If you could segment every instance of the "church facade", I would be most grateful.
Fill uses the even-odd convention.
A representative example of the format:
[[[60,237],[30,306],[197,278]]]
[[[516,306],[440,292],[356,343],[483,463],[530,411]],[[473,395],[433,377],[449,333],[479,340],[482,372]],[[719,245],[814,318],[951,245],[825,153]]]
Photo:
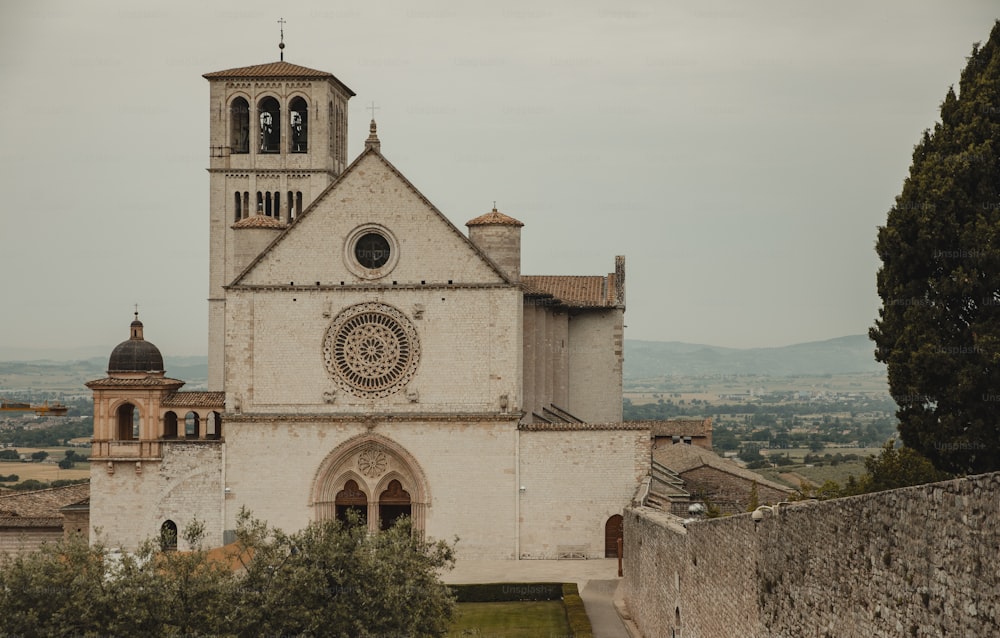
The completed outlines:
[[[281,61],[205,74],[210,86],[209,317],[209,392],[187,392],[165,372],[160,352],[146,339],[137,315],[127,339],[112,352],[107,377],[87,384],[94,391],[95,425],[91,477],[91,525],[105,543],[129,548],[164,531],[175,532],[195,518],[205,523],[210,546],[230,541],[241,508],[289,532],[315,520],[356,514],[374,533],[404,515],[426,536],[457,541],[458,557],[504,559],[603,557],[613,553],[624,510],[650,469],[650,425],[622,423],[622,348],[625,302],[625,258],[616,256],[609,274],[594,276],[529,276],[521,274],[521,222],[494,209],[457,228],[383,154],[374,119],[361,155],[347,162],[347,101],[355,94],[331,74]]]

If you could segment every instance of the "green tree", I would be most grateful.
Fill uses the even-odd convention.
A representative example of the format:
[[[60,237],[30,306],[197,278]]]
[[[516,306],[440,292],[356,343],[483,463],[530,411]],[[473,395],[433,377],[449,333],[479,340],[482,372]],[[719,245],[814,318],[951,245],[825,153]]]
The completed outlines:
[[[938,469],[956,472],[982,472],[1000,469],[1000,432],[997,419],[1000,382],[1000,21],[996,22],[986,45],[975,45],[960,78],[958,95],[949,89],[940,108],[940,121],[915,145],[909,174],[884,226],[879,229],[876,248],[882,262],[876,285],[883,304],[870,336],[876,345],[875,358],[887,364],[890,390],[898,405],[899,432],[905,445],[930,459]]]
[[[35,452],[31,454],[31,459],[36,462],[40,462],[46,459],[49,455],[49,453],[43,450]]]
[[[318,635],[357,638],[394,635],[445,636],[455,604],[450,590],[437,579],[437,570],[454,566],[453,548],[443,541],[429,542],[412,533],[408,519],[399,520],[392,528],[373,535],[355,517],[346,524],[338,520],[318,521],[291,536],[253,519],[245,511],[240,514],[237,536],[242,556],[253,556],[243,563],[246,571],[233,606],[233,622],[240,635]]]
[[[437,577],[438,570],[454,565],[452,545],[427,541],[412,533],[407,520],[371,536],[365,526],[331,521],[316,522],[296,534],[286,534],[241,513],[237,547],[229,557],[203,550],[204,523],[193,521],[181,533],[189,551],[164,551],[159,542],[147,541],[131,553],[112,552],[98,542],[92,546],[76,534],[34,552],[0,557],[0,617],[5,635],[139,635],[235,636],[286,635],[371,637],[376,636],[444,636],[455,604],[450,591]],[[234,573],[233,566],[241,562],[244,569]]]
[[[857,483],[858,491],[862,493],[874,492],[945,480],[951,478],[950,474],[937,470],[930,461],[911,448],[895,446],[895,440],[891,439],[885,443],[879,456],[869,456],[865,461],[866,472]]]

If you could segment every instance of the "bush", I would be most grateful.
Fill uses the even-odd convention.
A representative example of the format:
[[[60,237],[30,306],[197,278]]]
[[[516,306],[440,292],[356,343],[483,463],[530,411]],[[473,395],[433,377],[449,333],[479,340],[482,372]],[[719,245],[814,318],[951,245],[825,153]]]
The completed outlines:
[[[578,592],[578,586],[574,583],[567,583],[562,586],[563,602],[566,611],[568,624],[569,624],[572,636],[576,638],[593,638],[592,627],[581,597]]]
[[[0,475],[0,482],[12,482],[16,483],[19,479],[19,476],[16,474],[9,475]]]

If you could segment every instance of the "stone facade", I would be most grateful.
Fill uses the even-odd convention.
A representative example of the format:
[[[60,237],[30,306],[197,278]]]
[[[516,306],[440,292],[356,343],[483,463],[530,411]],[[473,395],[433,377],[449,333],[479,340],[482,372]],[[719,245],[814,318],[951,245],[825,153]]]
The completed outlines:
[[[363,153],[346,164],[346,102],[353,93],[330,74],[282,62],[210,73],[210,146],[209,393],[186,393],[160,369],[109,370],[108,378],[88,383],[95,393],[92,522],[111,544],[129,548],[170,524],[181,530],[194,517],[204,522],[210,546],[229,539],[241,508],[290,532],[318,519],[357,513],[373,532],[403,514],[426,536],[457,541],[458,556],[501,559],[604,556],[606,524],[626,505],[649,468],[650,425],[626,426],[620,422],[625,270],[621,256],[608,276],[521,276],[521,222],[494,210],[468,222],[468,236],[456,227],[384,156],[374,120]],[[289,143],[297,118],[308,118],[308,135]],[[130,344],[156,359],[148,344]],[[190,435],[188,421],[207,425]]]
[[[748,514],[681,525],[678,517],[645,508],[629,508],[625,517],[625,598],[633,618],[645,636],[810,638],[814,637],[991,636],[1000,634],[1000,532],[994,523],[1000,511],[1000,472],[922,486],[821,502],[802,502],[783,505],[756,524]]]

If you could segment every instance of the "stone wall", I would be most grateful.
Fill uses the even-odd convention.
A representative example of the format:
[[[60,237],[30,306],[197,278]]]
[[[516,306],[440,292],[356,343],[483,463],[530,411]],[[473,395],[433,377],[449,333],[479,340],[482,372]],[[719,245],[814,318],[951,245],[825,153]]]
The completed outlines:
[[[691,638],[722,636],[801,637],[991,636],[1000,634],[1000,533],[995,522],[1000,509],[1000,472],[922,486],[829,501],[786,504],[756,525],[748,514],[681,525],[678,518],[646,508],[629,508],[625,518],[625,597],[633,617],[645,636],[681,636]]]
[[[611,516],[620,515],[648,471],[650,442],[648,429],[626,429],[632,424],[609,425],[604,427],[572,424],[562,425],[538,424],[519,432],[518,490],[523,487],[518,499],[518,556],[523,559],[558,559],[561,554],[580,553],[589,558],[603,558],[605,554],[605,525]]]

